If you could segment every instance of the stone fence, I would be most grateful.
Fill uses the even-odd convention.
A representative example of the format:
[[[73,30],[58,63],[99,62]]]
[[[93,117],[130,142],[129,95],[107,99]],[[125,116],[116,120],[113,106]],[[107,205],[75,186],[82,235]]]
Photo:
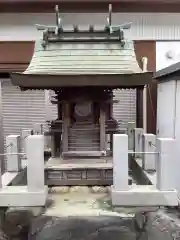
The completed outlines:
[[[135,123],[133,122],[129,122],[128,125],[127,133],[128,135],[128,149],[131,151],[135,152],[135,156],[136,160],[138,158],[142,159],[142,168],[145,170],[152,170],[152,171],[156,170],[156,154],[152,154],[156,151],[157,136],[153,134],[145,133],[143,128],[135,128]]]
[[[0,207],[15,206],[43,206],[46,202],[47,195],[48,193],[48,189],[45,185],[44,172],[44,135],[31,135],[31,131],[27,130],[23,130],[22,135],[10,135],[6,137],[6,153],[0,155],[5,155],[7,163],[6,164],[6,171],[4,174],[0,174],[0,189],[1,187],[0,196]],[[21,174],[25,172],[25,178],[27,175],[27,185],[17,184],[13,183],[14,179],[18,177],[21,178]],[[23,145],[24,151],[22,154],[20,142],[23,135]]]

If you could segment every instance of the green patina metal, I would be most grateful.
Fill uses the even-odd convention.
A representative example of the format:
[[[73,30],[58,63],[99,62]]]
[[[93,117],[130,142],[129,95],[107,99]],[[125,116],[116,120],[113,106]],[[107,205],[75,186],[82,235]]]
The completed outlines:
[[[56,8],[56,26],[51,26],[37,25],[38,30],[43,30],[43,36],[42,40],[38,40],[35,45],[34,53],[30,64],[24,73],[20,73],[12,74],[12,83],[21,87],[28,88],[47,88],[47,89],[59,87],[82,86],[100,86],[117,88],[118,87],[143,86],[151,82],[152,73],[143,73],[137,62],[133,41],[124,39],[124,30],[130,28],[131,23],[114,26],[112,23],[111,16],[112,8],[109,4],[109,15],[107,19],[107,23],[102,29],[98,29],[94,26],[90,25],[87,29],[83,30],[79,27],[75,25],[71,30],[64,28],[59,13],[57,5]]]

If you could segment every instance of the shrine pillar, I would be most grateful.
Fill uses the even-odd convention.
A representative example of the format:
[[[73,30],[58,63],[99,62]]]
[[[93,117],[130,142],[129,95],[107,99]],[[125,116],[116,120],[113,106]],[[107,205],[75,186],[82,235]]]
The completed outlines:
[[[106,114],[105,103],[101,102],[100,105],[100,118],[99,122],[100,126],[100,151],[102,152],[106,152],[106,125],[105,127],[106,121]]]
[[[70,121],[70,107],[68,102],[63,102],[62,105],[62,118],[63,122],[62,127],[62,152],[68,152],[68,132]]]

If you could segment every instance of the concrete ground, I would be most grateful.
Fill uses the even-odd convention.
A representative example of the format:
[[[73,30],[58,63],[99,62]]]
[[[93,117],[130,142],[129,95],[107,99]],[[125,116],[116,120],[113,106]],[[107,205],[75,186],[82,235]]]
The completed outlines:
[[[149,240],[176,240],[180,239],[180,213],[178,210],[166,209],[161,209],[148,215],[148,219],[147,226],[144,233],[138,228],[134,221],[134,215],[130,209],[120,209],[116,212],[112,207],[109,195],[106,188],[99,187],[95,187],[92,189],[85,187],[73,187],[70,189],[66,187],[56,188],[51,189],[47,207],[43,213],[37,209],[33,209],[33,212],[36,217],[28,216],[24,216],[19,209],[10,209],[7,215],[6,226],[6,232],[11,232],[10,236],[15,236],[10,238],[0,235],[0,240],[71,240]],[[33,223],[30,229],[29,229],[29,222]],[[29,231],[29,237],[28,239],[27,232]],[[18,232],[23,233],[18,235]]]
[[[34,219],[29,240],[111,240],[169,240],[176,240],[180,239],[180,213],[176,210],[160,209],[157,211],[149,214],[148,218],[147,227],[144,233],[138,228],[134,221],[134,214],[132,214],[131,210],[123,209],[115,211],[111,205],[110,198],[106,191],[104,188],[96,187],[92,191],[85,187],[78,188],[74,187],[67,193],[65,188],[61,189],[61,194],[56,187],[50,194],[50,203],[44,214]]]

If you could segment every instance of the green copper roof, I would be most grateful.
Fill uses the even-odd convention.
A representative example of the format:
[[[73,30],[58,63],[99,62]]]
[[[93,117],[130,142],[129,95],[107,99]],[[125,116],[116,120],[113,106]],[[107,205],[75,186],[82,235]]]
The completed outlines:
[[[48,43],[44,49],[42,45],[40,40],[39,42],[36,42],[34,54],[31,62],[24,74],[34,74],[67,75],[77,75],[90,74],[94,75],[103,74],[124,74],[141,73],[142,71],[138,65],[135,54],[134,50],[134,46],[132,41],[126,41],[124,46],[121,45],[119,41],[115,42],[52,42]]]
[[[127,23],[118,25],[112,25],[112,6],[110,3],[109,8],[109,12],[106,25],[97,31],[96,26],[89,25],[88,29],[83,30],[78,26],[74,25],[72,30],[68,30],[63,27],[59,13],[58,6],[55,7],[56,17],[56,25],[54,26],[37,25],[38,30],[43,30],[43,36],[41,40],[36,42],[33,56],[30,64],[24,73],[11,73],[11,81],[14,85],[19,86],[23,89],[52,89],[66,87],[81,87],[96,86],[112,88],[127,88],[142,87],[152,81],[152,73],[148,72],[144,73],[140,68],[136,59],[133,42],[125,39],[124,34],[124,29],[130,29],[131,23]]]

